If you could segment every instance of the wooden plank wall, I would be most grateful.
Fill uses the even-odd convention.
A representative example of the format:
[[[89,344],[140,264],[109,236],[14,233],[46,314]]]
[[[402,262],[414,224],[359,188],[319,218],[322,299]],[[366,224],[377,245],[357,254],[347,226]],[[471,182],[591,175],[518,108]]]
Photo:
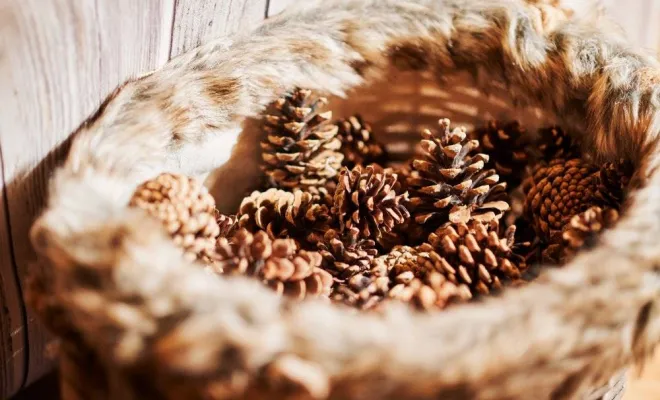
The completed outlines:
[[[0,136],[0,308],[0,398],[5,398],[40,376],[49,366],[44,354],[45,332],[19,300],[22,292],[20,283],[27,267],[35,258],[27,239],[30,225],[43,206],[49,174],[66,152],[67,138],[84,119],[93,112],[107,94],[122,81],[157,68],[173,57],[213,38],[249,28],[267,16],[279,13],[294,0],[123,0],[101,1],[79,0],[0,0]],[[648,47],[660,48],[660,32],[654,22],[660,20],[660,2],[653,0],[606,0],[633,40]]]

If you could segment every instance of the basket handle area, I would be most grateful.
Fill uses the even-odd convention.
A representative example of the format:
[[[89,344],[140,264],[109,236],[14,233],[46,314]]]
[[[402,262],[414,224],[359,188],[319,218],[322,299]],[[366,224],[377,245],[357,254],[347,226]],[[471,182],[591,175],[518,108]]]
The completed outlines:
[[[539,8],[519,0],[326,0],[310,2],[266,22],[254,32],[203,46],[170,62],[161,70],[120,87],[76,136],[67,163],[54,175],[48,208],[32,229],[32,241],[40,256],[49,262],[53,279],[48,290],[33,290],[33,304],[55,304],[86,344],[114,369],[113,388],[124,376],[123,399],[129,387],[170,398],[230,398],[237,393],[267,387],[270,391],[299,389],[318,399],[330,394],[338,398],[561,398],[584,393],[590,386],[601,384],[636,357],[643,358],[660,339],[660,323],[655,304],[660,294],[657,266],[660,250],[652,240],[660,227],[660,173],[648,174],[647,185],[636,194],[627,216],[598,249],[580,256],[565,269],[547,272],[528,287],[506,292],[503,296],[436,315],[417,315],[394,305],[384,316],[361,315],[321,302],[290,303],[246,279],[210,278],[200,267],[184,262],[160,227],[141,212],[124,207],[139,181],[164,171],[192,174],[219,166],[231,147],[208,149],[210,143],[220,144],[245,118],[257,114],[277,96],[297,86],[338,94],[379,76],[393,60],[421,60],[441,78],[454,70],[484,70],[507,83],[513,95],[565,117],[567,122],[584,127],[584,140],[600,157],[639,159],[643,174],[655,169],[659,156],[654,146],[660,127],[660,87],[658,62],[633,50],[615,34],[608,34],[595,21],[567,20],[548,27]]]

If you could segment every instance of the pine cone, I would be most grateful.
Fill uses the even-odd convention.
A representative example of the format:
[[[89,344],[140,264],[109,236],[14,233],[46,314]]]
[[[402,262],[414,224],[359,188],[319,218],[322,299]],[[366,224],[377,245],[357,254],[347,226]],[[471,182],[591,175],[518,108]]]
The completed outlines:
[[[418,247],[420,268],[437,271],[457,286],[466,285],[472,294],[488,294],[492,290],[500,289],[505,281],[517,282],[522,279],[522,274],[527,268],[524,258],[514,253],[513,249],[514,241],[515,227],[510,227],[503,238],[498,235],[499,225],[497,221],[486,224],[474,220],[469,224],[460,223],[447,226],[439,229],[429,236],[429,242]]]
[[[379,143],[374,139],[371,126],[365,123],[359,114],[337,122],[338,129],[338,136],[342,142],[341,152],[344,154],[344,166],[352,168],[357,165],[365,166],[369,164],[376,163],[384,164],[388,158],[384,146]]]
[[[515,188],[519,186],[522,180],[529,162],[529,156],[527,152],[528,140],[527,132],[518,121],[502,124],[497,121],[493,120],[488,122],[487,126],[481,129],[475,131],[476,140],[479,140],[481,145],[479,151],[488,155],[490,159],[488,164],[493,166],[499,175],[509,188]]]
[[[319,253],[300,250],[292,239],[281,239],[271,240],[263,230],[254,235],[243,229],[236,233],[231,242],[225,238],[219,238],[217,245],[217,253],[214,259],[216,272],[231,275],[244,275],[256,277],[281,294],[297,298],[325,296],[329,295],[333,281],[331,275],[321,269],[322,257]]]
[[[545,261],[553,262],[559,264],[563,264],[573,258],[581,250],[594,247],[600,235],[604,230],[609,229],[619,220],[619,212],[612,208],[604,209],[594,206],[579,214],[572,217],[562,232],[561,239],[557,243],[551,244],[544,253],[544,257]]]
[[[473,154],[479,145],[478,140],[468,140],[465,129],[459,127],[450,132],[450,121],[445,119],[440,121],[440,130],[436,132],[425,130],[422,134],[423,139],[421,143],[424,151],[423,158],[414,160],[412,165],[419,175],[411,177],[408,182],[411,193],[410,205],[414,220],[419,224],[425,224],[428,232],[447,222],[467,222],[473,219],[487,221],[499,219],[509,207],[506,201],[506,183],[499,183],[499,177],[494,169],[484,169],[485,164],[490,160],[486,154]]]
[[[330,218],[328,206],[315,202],[317,201],[312,194],[298,190],[291,192],[275,189],[270,189],[264,192],[254,192],[243,200],[238,213],[239,227],[244,228],[253,233],[262,230],[266,231],[271,239],[291,237],[314,246],[322,239],[325,232],[329,227]]]
[[[540,153],[539,157],[542,162],[548,163],[558,159],[566,159],[581,158],[581,152],[579,146],[572,137],[567,134],[560,126],[552,126],[539,130],[539,138],[538,149]]]
[[[536,168],[531,177],[526,180],[524,188],[526,194],[525,215],[532,222],[537,233],[542,239],[548,241],[557,231],[561,231],[571,217],[584,211],[598,201],[597,195],[598,189],[598,169],[594,166],[586,163],[579,159],[573,159],[562,163],[557,163],[551,166],[540,166]]]
[[[359,231],[356,227],[345,231],[343,235],[337,231],[332,229],[327,231],[322,242],[318,244],[319,250],[325,261],[325,270],[329,272],[338,279],[346,280],[357,274],[368,271],[374,258],[378,253],[374,240],[360,238]]]
[[[467,300],[472,297],[466,285],[457,285],[435,270],[429,269],[418,262],[419,254],[416,249],[406,246],[397,246],[388,255],[377,258],[376,264],[382,263],[390,276],[391,288],[386,297],[391,299],[405,302],[424,310],[437,309],[442,309],[451,304]]]
[[[138,187],[130,201],[131,206],[143,209],[152,216],[160,220],[177,245],[183,248],[185,257],[190,260],[203,260],[213,253],[217,236],[219,235],[220,231],[216,218],[215,201],[202,184],[193,178],[176,174],[164,173],[155,178],[144,183]]]
[[[335,194],[332,212],[339,220],[342,233],[354,228],[358,229],[362,238],[379,241],[397,225],[404,223],[410,215],[404,204],[407,200],[407,193],[399,194],[394,190],[397,180],[397,175],[388,172],[376,173],[372,165],[363,170],[362,166],[357,166],[352,170],[343,167],[340,173],[338,186]]]
[[[219,237],[223,237],[228,238],[232,237],[235,233],[238,227],[238,222],[236,216],[222,214],[218,214],[216,220],[218,224],[219,228]]]
[[[601,167],[598,176],[598,197],[603,206],[620,209],[625,199],[630,181],[634,171],[633,166],[629,163],[623,161],[607,163]]]
[[[345,282],[338,283],[330,296],[333,301],[347,305],[362,310],[374,310],[381,304],[386,297],[389,290],[390,283],[389,278],[385,275],[380,275],[372,273],[366,274],[357,274],[353,276]]]
[[[292,94],[279,100],[274,104],[279,114],[266,116],[265,129],[268,138],[262,145],[263,169],[269,180],[268,184],[274,188],[307,190],[308,188],[323,187],[327,181],[336,178],[344,156],[339,152],[342,141],[337,137],[338,127],[330,123],[332,112],[318,113],[328,101],[324,98],[314,98],[310,90],[297,90]]]

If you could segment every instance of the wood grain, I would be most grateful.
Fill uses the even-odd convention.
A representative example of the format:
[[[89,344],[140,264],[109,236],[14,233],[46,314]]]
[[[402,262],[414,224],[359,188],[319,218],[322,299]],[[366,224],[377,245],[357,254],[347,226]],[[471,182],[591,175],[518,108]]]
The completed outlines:
[[[256,25],[265,18],[266,12],[267,0],[176,0],[170,57],[174,57],[198,46],[212,39],[238,32]]]
[[[18,278],[24,277],[28,265],[35,259],[28,240],[29,227],[44,205],[46,183],[51,171],[64,154],[66,139],[87,116],[91,114],[109,92],[127,78],[155,69],[168,60],[174,0],[116,0],[112,1],[72,0],[45,1],[39,0],[0,0],[0,99],[3,115],[0,121],[0,144],[3,156],[6,198],[8,213],[5,224],[11,227],[10,235]],[[49,364],[43,347],[47,340],[46,333],[28,310],[26,321],[29,350],[22,354],[27,360],[26,383],[40,377]],[[11,316],[18,315],[20,299],[18,286],[14,291],[4,291]],[[19,374],[20,364],[17,360],[12,370],[3,370],[4,382],[16,382],[23,379]],[[11,286],[12,274],[6,273],[11,264],[4,255],[1,260],[3,271],[3,284]],[[11,324],[2,329],[19,330],[12,317]],[[14,353],[21,347],[21,343],[14,343]],[[0,366],[4,367],[13,358],[9,357]],[[5,398],[10,392],[3,392],[0,396]],[[4,234],[0,243],[8,241]]]
[[[294,1],[292,0],[270,0],[269,3],[269,7],[267,13],[267,17],[273,16],[280,13],[290,5],[294,3]]]

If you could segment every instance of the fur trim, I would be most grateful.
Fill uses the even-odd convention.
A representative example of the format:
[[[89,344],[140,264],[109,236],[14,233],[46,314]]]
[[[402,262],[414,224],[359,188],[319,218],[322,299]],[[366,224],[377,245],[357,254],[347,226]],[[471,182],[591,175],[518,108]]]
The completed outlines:
[[[34,291],[33,299],[46,295],[63,309],[79,337],[106,363],[114,384],[108,387],[109,397],[131,398],[146,392],[168,398],[228,398],[265,388],[271,393],[293,387],[311,397],[493,399],[575,397],[604,382],[632,360],[642,360],[660,339],[658,259],[660,250],[655,243],[660,219],[660,173],[655,172],[659,154],[653,146],[660,130],[658,62],[633,50],[615,34],[606,32],[598,19],[576,17],[544,20],[541,7],[518,0],[312,0],[273,19],[251,33],[203,46],[170,62],[164,69],[122,86],[77,135],[66,163],[54,177],[48,209],[32,229],[33,246],[53,269],[52,287]],[[426,62],[440,80],[454,71],[480,71],[506,83],[519,101],[543,106],[584,131],[584,142],[601,157],[642,159],[639,176],[648,184],[635,197],[628,214],[598,249],[579,257],[564,270],[546,272],[534,284],[490,300],[437,315],[418,315],[393,306],[384,317],[357,314],[321,302],[287,303],[255,283],[239,279],[210,279],[202,270],[181,260],[161,229],[137,211],[124,208],[130,194],[139,181],[163,171],[197,174],[219,166],[229,157],[236,135],[230,135],[245,118],[254,115],[280,94],[297,86],[338,94],[381,75],[392,60],[410,56]],[[205,147],[226,137],[229,141],[221,149]]]

